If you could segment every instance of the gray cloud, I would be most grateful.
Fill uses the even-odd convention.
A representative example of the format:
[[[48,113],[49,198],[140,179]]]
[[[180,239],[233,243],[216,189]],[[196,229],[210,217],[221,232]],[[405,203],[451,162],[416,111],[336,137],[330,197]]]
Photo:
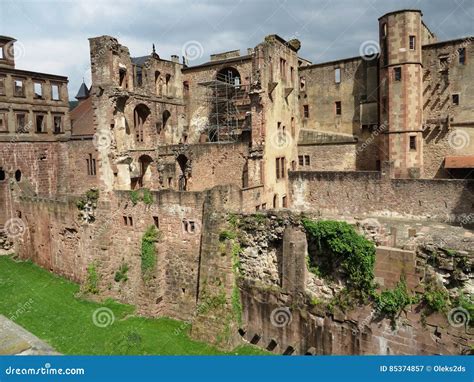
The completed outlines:
[[[361,0],[357,1],[305,0],[139,0],[133,1],[117,0],[0,0],[0,34],[10,35],[19,40],[20,54],[17,63],[19,68],[67,75],[70,79],[70,98],[74,96],[84,76],[88,82],[89,56],[88,37],[108,34],[118,37],[121,43],[128,46],[132,54],[137,56],[150,53],[152,44],[156,44],[158,53],[166,59],[173,54],[181,55],[182,46],[189,40],[199,41],[205,50],[202,58],[191,63],[196,64],[207,60],[209,55],[221,51],[251,47],[259,43],[266,35],[276,33],[285,38],[298,37],[302,42],[301,56],[315,62],[322,62],[334,59],[359,55],[359,45],[366,40],[377,40],[377,19],[386,12],[407,8],[422,9],[424,16],[424,21],[441,40],[445,40],[472,35],[474,22],[474,2],[470,0]]]

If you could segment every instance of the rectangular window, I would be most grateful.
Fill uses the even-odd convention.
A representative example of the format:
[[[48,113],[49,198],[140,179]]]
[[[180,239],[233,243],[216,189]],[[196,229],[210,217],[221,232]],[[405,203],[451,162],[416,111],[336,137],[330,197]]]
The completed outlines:
[[[416,37],[414,35],[410,35],[409,38],[409,49],[411,50],[415,50],[416,48]]]
[[[304,157],[303,155],[299,155],[298,158],[299,167],[300,166],[304,166]]]
[[[43,90],[42,83],[36,82],[34,84],[34,98],[37,99],[42,99],[43,97]]]
[[[153,216],[153,222],[156,228],[159,228],[159,220],[158,216]]]
[[[292,86],[294,83],[294,68],[292,67],[290,67],[290,79]]]
[[[62,127],[62,116],[53,116],[53,125],[54,129],[53,130],[54,134],[58,134],[63,132]]]
[[[409,145],[410,151],[416,151],[416,136],[410,136],[409,139]]]
[[[287,197],[286,195],[282,197],[282,206],[283,208],[287,208],[288,207],[287,202]]]
[[[286,166],[286,164],[285,157],[278,157],[280,158],[276,158],[276,178],[278,179],[285,178]]]
[[[27,133],[26,116],[26,114],[20,113],[18,114],[16,114],[16,132],[19,133]]]
[[[309,118],[309,105],[304,105],[303,108],[303,114],[304,118]]]
[[[127,216],[123,216],[123,222],[126,227],[128,224],[128,217]]]
[[[460,97],[459,94],[452,94],[452,104],[455,105],[459,105],[460,101]]]
[[[0,132],[8,132],[7,123],[7,114],[2,112],[0,112]]]
[[[395,67],[393,72],[394,74],[394,80],[397,81],[401,81],[402,77],[401,67]]]
[[[23,97],[25,96],[24,89],[24,84],[23,80],[19,79],[15,79],[14,82],[14,95],[18,97]]]
[[[305,160],[305,164],[306,166],[310,166],[311,162],[310,164],[310,156],[308,155],[306,155],[304,156]]]
[[[282,58],[280,58],[280,77],[284,80],[286,80],[286,60]]]
[[[52,100],[60,100],[59,85],[55,84],[54,83],[51,87],[52,93]]]
[[[0,77],[0,95],[5,95],[5,77]]]
[[[335,71],[335,83],[338,84],[341,82],[341,70],[340,68],[336,68]]]
[[[464,65],[465,65],[466,59],[466,48],[460,48],[459,50],[458,48],[459,64]]]
[[[341,101],[336,101],[335,104],[335,113],[338,117],[339,116],[342,114],[342,108]]]
[[[96,161],[92,156],[90,153],[88,159],[86,159],[87,167],[87,174],[91,176],[95,176],[96,174]]]
[[[36,133],[42,133],[46,132],[45,125],[45,116],[42,114],[36,114],[35,121],[35,127]]]
[[[280,158],[276,158],[276,178],[279,179],[280,179],[281,170],[280,169]]]

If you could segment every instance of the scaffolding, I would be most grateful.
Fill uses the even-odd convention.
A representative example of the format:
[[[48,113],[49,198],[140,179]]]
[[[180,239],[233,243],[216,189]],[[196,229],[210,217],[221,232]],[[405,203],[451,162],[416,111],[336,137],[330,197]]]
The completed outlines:
[[[208,110],[208,117],[205,129],[210,142],[230,142],[239,140],[244,131],[249,131],[251,126],[250,111],[250,100],[248,94],[248,85],[242,85],[239,77],[234,77],[230,71],[227,75],[219,73],[215,80],[198,83],[204,88],[204,95]]]

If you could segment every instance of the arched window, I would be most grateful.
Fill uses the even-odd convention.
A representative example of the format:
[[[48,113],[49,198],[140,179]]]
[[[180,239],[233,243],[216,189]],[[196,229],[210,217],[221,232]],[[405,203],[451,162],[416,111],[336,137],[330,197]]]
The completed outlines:
[[[180,191],[186,191],[187,187],[188,165],[188,159],[185,155],[181,154],[176,158],[181,171],[178,182],[178,187]]]
[[[232,67],[228,67],[221,69],[217,74],[216,79],[219,81],[225,82],[235,86],[235,87],[239,87],[240,86],[242,82],[241,80],[241,76],[237,69],[236,69]]]
[[[20,182],[22,177],[22,174],[20,170],[16,170],[15,175],[15,180],[18,182]]]
[[[147,121],[148,116],[150,115],[150,111],[148,107],[143,104],[139,104],[134,110],[134,125],[136,137],[136,141],[139,142],[143,142],[144,138],[144,130],[145,124]]]
[[[167,110],[165,110],[162,114],[162,130],[165,130],[167,123],[171,116],[171,113]]]
[[[277,194],[275,194],[273,198],[273,208],[275,209],[279,207],[278,204],[278,199],[279,199]]]
[[[146,187],[151,180],[151,167],[150,165],[153,161],[151,157],[147,155],[143,155],[139,157],[139,162],[140,176],[138,180],[139,187]]]

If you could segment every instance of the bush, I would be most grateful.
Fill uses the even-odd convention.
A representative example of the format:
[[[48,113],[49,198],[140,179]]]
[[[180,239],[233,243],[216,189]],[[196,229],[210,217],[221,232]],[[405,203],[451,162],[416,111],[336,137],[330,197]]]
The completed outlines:
[[[159,232],[154,225],[148,227],[144,234],[142,238],[141,247],[141,266],[142,274],[145,280],[150,278],[151,274],[155,267],[156,263],[156,249],[155,244],[159,238]]]
[[[348,283],[348,287],[353,290],[360,292],[362,296],[369,295],[373,292],[374,288],[375,245],[363,236],[358,234],[352,226],[345,222],[333,221],[315,221],[308,219],[303,219],[303,225],[310,240],[317,245],[318,251],[318,258],[310,252],[309,267],[315,274],[325,276],[333,274],[340,269],[347,275]]]
[[[124,281],[122,282],[126,282],[128,279],[128,272],[129,268],[128,264],[124,263],[123,263],[115,274],[114,280],[117,282]]]
[[[153,204],[154,198],[153,200],[153,196],[149,189],[145,188],[143,190],[143,194],[142,199],[144,203],[144,204],[149,205]]]
[[[84,291],[85,293],[94,294],[98,294],[99,292],[99,276],[96,269],[96,265],[95,263],[91,263],[87,268],[87,275],[86,282],[84,286]]]
[[[427,308],[432,312],[445,312],[449,305],[449,295],[447,291],[436,285],[432,284],[428,284],[425,289],[425,291],[422,297],[422,301],[426,304]]]
[[[388,316],[393,320],[398,317],[401,312],[404,308],[412,303],[412,300],[408,292],[406,282],[403,277],[398,283],[396,287],[392,290],[385,290],[375,297],[376,301],[376,310],[382,315]]]
[[[135,205],[139,202],[140,198],[140,195],[138,191],[136,190],[134,190],[130,192],[130,199],[133,205]]]
[[[221,232],[220,231],[219,237],[219,241],[223,242],[227,240],[232,240],[236,238],[237,236],[235,232],[225,230]]]

